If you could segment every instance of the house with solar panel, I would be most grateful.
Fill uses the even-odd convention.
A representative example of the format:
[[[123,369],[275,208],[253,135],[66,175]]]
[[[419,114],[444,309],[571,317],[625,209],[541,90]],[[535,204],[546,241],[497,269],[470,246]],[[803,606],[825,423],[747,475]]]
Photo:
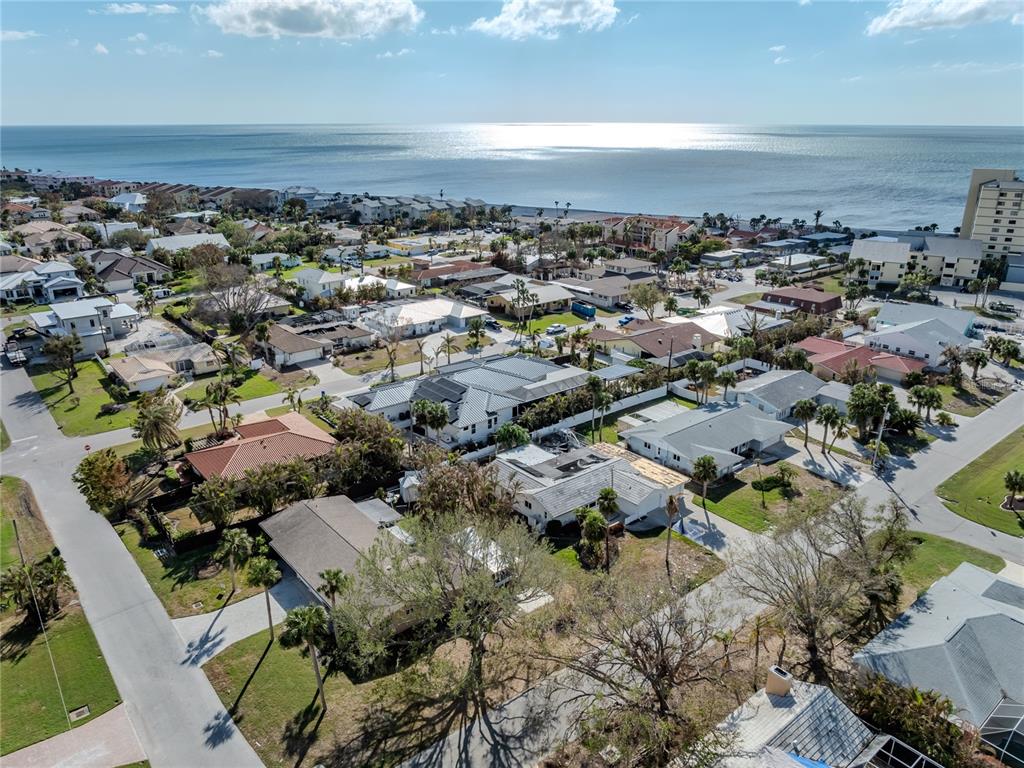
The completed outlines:
[[[591,373],[579,367],[562,365],[540,358],[524,355],[505,356],[498,354],[439,366],[435,374],[376,387],[365,393],[350,395],[348,399],[368,412],[381,415],[400,428],[412,428],[412,404],[422,399],[443,404],[449,410],[449,424],[437,433],[429,435],[445,445],[462,446],[474,443],[484,444],[499,427],[515,418],[530,404],[554,394],[562,394],[584,386]]]

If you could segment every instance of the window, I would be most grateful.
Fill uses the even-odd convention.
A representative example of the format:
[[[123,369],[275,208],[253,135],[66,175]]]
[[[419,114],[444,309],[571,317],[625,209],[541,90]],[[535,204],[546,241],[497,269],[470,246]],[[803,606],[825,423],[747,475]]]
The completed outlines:
[[[1006,231],[1007,234],[1011,234],[1014,233],[1015,230],[1012,228],[1008,228]]]
[[[897,346],[894,351],[898,353],[901,352],[901,348]]]
[[[95,327],[96,323],[95,324],[95,320],[91,319],[89,320],[90,326],[91,327]]]
[[[913,350],[908,350],[908,354],[911,356],[916,356],[916,352]]]
[[[529,501],[524,501],[524,506],[528,509],[532,509],[532,503]]]
[[[930,356],[929,353],[925,353],[924,355],[924,359],[929,359]]]
[[[994,233],[997,233],[1001,230],[997,227],[992,227],[990,231]]]

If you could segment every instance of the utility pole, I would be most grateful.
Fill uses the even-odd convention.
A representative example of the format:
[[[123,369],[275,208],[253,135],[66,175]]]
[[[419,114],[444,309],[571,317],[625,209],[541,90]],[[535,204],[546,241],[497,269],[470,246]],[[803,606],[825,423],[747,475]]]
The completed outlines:
[[[872,468],[876,466],[879,447],[887,418],[889,407],[889,403],[886,404],[881,421],[875,443],[872,461]]]

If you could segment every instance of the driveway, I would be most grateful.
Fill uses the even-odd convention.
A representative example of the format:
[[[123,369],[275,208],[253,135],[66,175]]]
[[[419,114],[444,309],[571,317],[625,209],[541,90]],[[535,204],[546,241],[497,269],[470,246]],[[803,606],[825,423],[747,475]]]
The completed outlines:
[[[3,757],[4,768],[52,768],[56,766],[71,768],[109,768],[144,761],[146,757],[127,714],[127,706],[123,703],[107,712],[77,728],[62,733]]]

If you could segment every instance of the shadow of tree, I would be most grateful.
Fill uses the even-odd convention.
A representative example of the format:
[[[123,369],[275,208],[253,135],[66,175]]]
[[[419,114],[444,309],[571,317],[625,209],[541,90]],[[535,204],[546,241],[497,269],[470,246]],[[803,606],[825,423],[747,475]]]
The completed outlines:
[[[204,742],[208,748],[214,748],[224,743],[230,739],[235,735],[235,723],[232,719],[232,716],[226,711],[221,711],[212,718],[204,727]]]
[[[30,647],[41,634],[41,629],[38,621],[28,612],[20,622],[12,626],[5,632],[0,640],[0,659],[8,663],[17,664],[26,656]]]

